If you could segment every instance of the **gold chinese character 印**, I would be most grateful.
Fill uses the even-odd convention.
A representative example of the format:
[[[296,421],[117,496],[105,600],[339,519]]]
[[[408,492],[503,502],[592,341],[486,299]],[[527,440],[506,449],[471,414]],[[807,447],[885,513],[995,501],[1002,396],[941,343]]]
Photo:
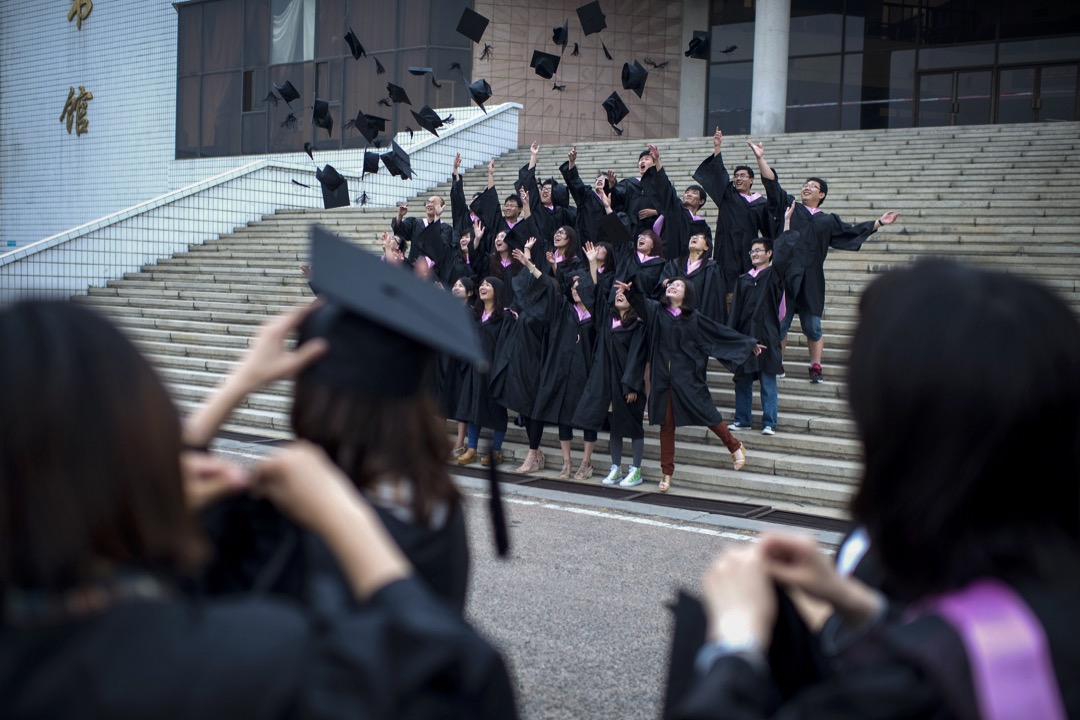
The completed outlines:
[[[92,93],[87,91],[83,86],[79,86],[79,94],[76,96],[74,87],[69,87],[69,94],[60,117],[60,122],[66,122],[68,134],[72,132],[73,122],[75,126],[77,137],[88,131],[87,104],[94,97]]]
[[[69,10],[68,17],[69,22],[77,17],[77,29],[81,30],[82,23],[90,14],[93,9],[93,4],[92,0],[73,0],[71,9]]]

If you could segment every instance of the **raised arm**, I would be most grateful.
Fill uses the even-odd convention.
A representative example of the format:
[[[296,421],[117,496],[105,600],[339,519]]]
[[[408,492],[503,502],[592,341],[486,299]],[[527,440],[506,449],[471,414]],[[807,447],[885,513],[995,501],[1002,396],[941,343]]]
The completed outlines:
[[[764,149],[762,143],[756,143],[748,139],[747,143],[756,158],[759,170],[759,175],[762,180],[767,180],[776,181],[776,175],[764,157]]]
[[[721,130],[718,126],[713,137],[713,154],[704,160],[694,172],[693,179],[700,184],[717,207],[720,207],[723,198],[730,187],[730,178],[721,154],[721,149],[723,138]]]
[[[487,169],[487,183],[486,187],[489,189],[494,188],[495,183],[494,182],[495,160],[493,157],[489,162]]]

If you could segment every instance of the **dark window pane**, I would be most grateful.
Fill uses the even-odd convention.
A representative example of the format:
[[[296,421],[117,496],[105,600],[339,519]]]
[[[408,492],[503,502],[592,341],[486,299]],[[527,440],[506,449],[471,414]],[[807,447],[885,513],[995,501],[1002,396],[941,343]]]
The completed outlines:
[[[252,112],[254,103],[253,100],[253,91],[254,71],[245,71],[243,74],[243,87],[242,112]]]
[[[920,42],[924,45],[935,45],[986,41],[995,39],[998,13],[997,0],[951,0],[950,2],[930,3],[924,0],[922,11],[922,33]]]
[[[472,3],[467,0],[441,0],[431,3],[430,14],[430,43],[435,46],[463,48],[469,48],[473,43],[456,31],[457,24],[465,7],[471,7]],[[471,51],[469,57],[469,64],[462,64],[466,71],[470,73],[471,61]]]
[[[953,104],[953,87],[954,73],[925,74],[920,78],[919,85],[918,126],[925,127],[947,126],[951,124],[951,112]]]
[[[1080,5],[1071,0],[1025,0],[1021,2],[1007,2],[1002,6],[1001,38],[1016,38],[1063,35],[1080,33]],[[1075,37],[1073,41],[1075,47]]]
[[[888,113],[888,128],[913,127],[915,115],[915,63],[916,53],[913,49],[887,53],[864,53],[864,65],[869,76],[885,78],[887,73],[889,106]]]
[[[837,53],[841,51],[841,43],[843,35],[843,0],[792,0],[790,25],[789,56],[795,56],[811,54]]]
[[[318,0],[317,11],[315,57],[324,58],[348,56],[351,61],[351,52],[343,37],[346,33],[344,0]]]
[[[242,148],[242,154],[261,154],[267,152],[267,115],[264,111],[245,114],[242,119],[242,131],[243,135]]]
[[[269,133],[268,152],[288,152],[302,150],[303,143],[311,138],[311,99],[313,95],[311,89],[314,85],[314,70],[312,65],[301,63],[274,67],[270,71],[270,81],[279,84],[288,79],[296,88],[300,95],[298,100],[293,101],[291,110],[282,100],[276,108],[272,105],[268,106],[268,129]],[[283,124],[291,113],[297,121],[290,127]]]
[[[203,4],[203,34],[202,38],[203,72],[236,69],[242,65],[242,52],[243,44],[240,40],[244,35],[244,9],[243,0],[218,0]]]
[[[397,11],[396,3],[383,1],[375,2],[371,0],[348,0],[346,13],[347,23],[353,28],[366,51],[370,53],[399,47],[396,41]]]
[[[745,134],[750,132],[750,116],[752,89],[752,63],[714,65],[710,68],[708,113],[706,129],[708,134],[718,126],[727,134]]]
[[[841,129],[862,129],[863,112],[870,107],[882,114],[886,106],[878,97],[873,97],[874,93],[863,93],[863,56],[860,54],[844,55],[844,74],[842,92]],[[872,127],[881,127],[879,124]]]
[[[972,45],[952,47],[932,48],[924,48],[919,51],[919,69],[954,68],[975,66],[992,65],[994,61],[994,44],[988,43],[981,45]]]
[[[748,3],[744,0],[713,0],[710,21],[713,26],[734,24],[741,23],[752,24],[755,18],[755,11],[752,3]]]
[[[201,111],[201,80],[199,76],[179,78],[177,88],[176,139],[176,159],[197,157],[199,152],[200,138],[199,134]]]
[[[1039,121],[1073,121],[1077,119],[1077,65],[1066,66],[1048,67],[1041,68],[1040,93],[1041,107],[1038,118]]]
[[[841,61],[840,56],[791,59],[789,63],[786,130],[790,132],[801,132],[827,130],[836,130],[839,126],[840,73]]]
[[[341,102],[342,68],[343,60],[336,59],[331,61],[315,63],[316,77],[315,92],[318,97],[333,102]],[[355,63],[350,54],[347,62]]]
[[[971,72],[958,72],[957,91],[957,106],[956,125],[988,124],[991,120],[991,80],[992,74],[990,70]]]
[[[999,76],[998,99],[998,122],[1003,124],[1014,123],[1027,123],[1032,122],[1034,113],[1033,108],[1035,96],[1035,88],[1036,72],[1035,68],[1002,69]]]
[[[249,0],[245,4],[245,20],[243,37],[245,66],[266,66],[269,62],[270,20],[270,8],[266,0]]]
[[[315,0],[272,0],[271,11],[271,65],[304,61],[314,59]]]
[[[430,25],[430,0],[398,0],[401,22],[399,26],[401,41],[399,47],[413,47],[427,45],[427,37]]]
[[[999,46],[999,64],[1007,64],[1043,62],[1049,62],[1080,59],[1080,50],[1077,46],[1080,41],[1077,37],[1062,37],[1058,38],[1043,38],[1036,40],[1002,42]]]
[[[754,22],[746,22],[712,27],[710,48],[711,62],[718,63],[745,62],[753,59],[754,47]],[[726,54],[720,53],[723,49],[736,45],[736,50]]]
[[[201,40],[202,34],[202,4],[188,6],[184,5],[179,6],[178,25],[178,75],[183,76],[201,72],[202,66]]]
[[[240,72],[232,72],[204,75],[202,85],[202,112],[200,153],[205,156],[217,156],[238,154],[240,150],[240,105],[242,82]]]
[[[880,17],[877,23],[871,22],[870,34],[896,42],[911,43],[917,42],[920,32],[920,27],[923,17],[919,7],[921,0],[887,0],[880,4]],[[879,4],[873,0],[858,0],[865,8],[864,14],[868,19],[873,17]]]

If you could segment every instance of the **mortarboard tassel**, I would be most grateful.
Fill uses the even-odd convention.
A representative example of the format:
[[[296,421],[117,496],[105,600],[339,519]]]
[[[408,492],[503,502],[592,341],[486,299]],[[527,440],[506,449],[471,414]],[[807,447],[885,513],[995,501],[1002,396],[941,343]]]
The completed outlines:
[[[292,113],[289,113],[280,125],[280,127],[288,130],[295,131],[298,126],[296,115]]]
[[[494,51],[493,45],[485,44],[482,52],[479,59],[482,60],[489,60],[493,58],[493,49]]]
[[[302,187],[310,189],[311,186],[300,182],[295,179],[292,179],[291,182],[296,185]]]
[[[732,45],[727,47],[720,52],[723,54],[729,54],[733,52],[737,49],[737,45]]]
[[[368,195],[367,195],[366,191],[359,195],[356,200],[354,204],[361,206],[365,206],[369,201]]]
[[[390,99],[388,98],[383,98],[379,100],[377,104],[380,105],[387,107],[391,107],[392,103]]]
[[[373,57],[376,65],[376,71],[378,75],[385,74],[386,70],[377,57]]]
[[[276,108],[280,102],[278,98],[273,91],[270,91],[266,97],[264,98],[264,102],[272,103]]]
[[[578,56],[580,55],[579,44],[580,43],[574,42],[574,47],[572,52],[572,56]]]
[[[406,126],[405,129],[409,136],[410,142],[412,142],[414,138],[414,131],[410,126]]]
[[[553,83],[553,90],[560,92],[565,92],[567,87],[566,84],[561,84]]]
[[[494,539],[498,556],[502,558],[506,557],[509,551],[509,538],[504,506],[498,481],[497,461],[493,450],[489,449],[489,468],[490,512],[492,520]]]
[[[434,75],[432,75],[431,79],[432,85],[436,88],[442,88],[442,84],[437,81]]]
[[[602,48],[605,55],[608,60],[611,61],[613,60],[613,56],[612,56],[604,43],[602,41]]]

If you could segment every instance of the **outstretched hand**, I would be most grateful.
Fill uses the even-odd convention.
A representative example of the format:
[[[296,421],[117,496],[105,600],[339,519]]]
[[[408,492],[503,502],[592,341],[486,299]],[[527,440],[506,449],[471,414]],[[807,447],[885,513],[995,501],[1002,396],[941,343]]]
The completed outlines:
[[[713,141],[714,155],[719,153],[722,145],[723,137],[722,133],[719,127],[717,127],[714,134],[712,139]]]
[[[573,146],[568,153],[568,164],[569,168],[573,168],[575,166],[578,153],[576,146]]]
[[[888,211],[881,216],[878,220],[878,223],[883,226],[889,225],[893,224],[899,217],[901,213],[893,211]]]
[[[322,303],[318,300],[308,305],[277,316],[263,325],[235,373],[243,379],[251,390],[273,381],[291,378],[312,361],[326,352],[329,346],[324,338],[313,338],[291,350],[287,345],[288,336]]]
[[[584,253],[587,260],[591,263],[596,262],[599,248],[589,241],[584,244]]]
[[[530,146],[530,153],[534,156],[538,154],[541,147],[539,141],[533,141]]]
[[[751,140],[747,139],[747,144],[751,149],[756,159],[760,160],[763,158],[764,150],[762,143],[755,143]]]
[[[794,213],[795,208],[796,204],[796,200],[792,198],[792,201],[788,207],[785,212],[784,221],[784,231],[790,230],[791,219]]]

